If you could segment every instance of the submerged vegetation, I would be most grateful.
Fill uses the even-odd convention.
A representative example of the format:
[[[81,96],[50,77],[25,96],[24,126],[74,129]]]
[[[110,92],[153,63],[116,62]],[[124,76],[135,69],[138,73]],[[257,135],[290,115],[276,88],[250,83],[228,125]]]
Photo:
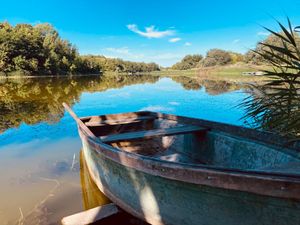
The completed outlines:
[[[276,39],[280,40],[280,45],[267,42],[260,42],[259,47],[252,52],[263,58],[273,69],[264,71],[266,76],[269,78],[264,85],[252,85],[254,96],[247,99],[242,105],[242,106],[246,108],[247,114],[245,118],[253,120],[252,126],[279,133],[286,136],[295,137],[299,140],[300,134],[300,46],[299,37],[295,32],[298,27],[293,29],[289,19],[288,20],[288,28],[284,27],[281,23],[278,22],[282,32],[275,32],[266,28]]]

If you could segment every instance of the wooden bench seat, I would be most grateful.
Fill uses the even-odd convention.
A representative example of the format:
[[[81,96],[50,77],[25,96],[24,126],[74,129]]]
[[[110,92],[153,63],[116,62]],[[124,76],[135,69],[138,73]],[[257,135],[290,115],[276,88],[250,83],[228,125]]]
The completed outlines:
[[[101,141],[106,143],[113,142],[136,139],[143,138],[150,138],[160,136],[169,136],[183,134],[194,132],[203,132],[203,133],[207,131],[207,129],[202,127],[190,125],[186,125],[186,126],[175,127],[163,129],[159,129],[142,131],[124,133],[108,135],[109,136],[104,136],[100,137]]]
[[[85,122],[85,125],[91,127],[99,126],[114,125],[119,125],[126,124],[135,123],[148,120],[153,120],[157,118],[154,116],[139,116],[139,117],[123,119],[119,120],[114,120],[110,119],[108,120],[98,121],[92,122],[94,121],[89,122]]]

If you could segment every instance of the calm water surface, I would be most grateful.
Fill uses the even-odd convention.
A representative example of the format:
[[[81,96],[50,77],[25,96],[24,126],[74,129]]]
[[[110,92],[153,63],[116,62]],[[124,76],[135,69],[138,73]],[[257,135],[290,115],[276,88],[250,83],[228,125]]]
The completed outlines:
[[[49,78],[35,79],[0,80],[0,205],[0,224],[58,224],[61,217],[83,210],[86,204],[82,199],[82,193],[86,188],[81,185],[79,173],[80,169],[79,159],[81,143],[77,133],[76,124],[61,106],[61,102],[67,102],[79,116],[84,116],[144,110],[156,111],[218,121],[233,124],[244,125],[240,119],[244,114],[243,110],[236,107],[247,95],[242,86],[222,81],[212,81],[183,77],[163,78],[152,76],[112,76],[106,77]]]

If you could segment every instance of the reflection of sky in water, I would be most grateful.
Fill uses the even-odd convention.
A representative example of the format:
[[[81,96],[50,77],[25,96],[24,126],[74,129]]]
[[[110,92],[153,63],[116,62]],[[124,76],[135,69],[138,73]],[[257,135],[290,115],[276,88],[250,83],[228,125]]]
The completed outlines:
[[[246,94],[240,91],[235,91],[218,95],[210,95],[206,93],[204,88],[197,90],[186,90],[179,84],[167,78],[163,78],[155,84],[148,84],[136,85],[125,87],[119,90],[117,89],[109,90],[105,92],[91,93],[84,93],[81,97],[81,101],[74,108],[79,115],[87,115],[113,113],[126,112],[144,110],[151,110],[206,119],[233,124],[242,124],[242,121],[239,121],[243,114],[242,109],[234,107],[239,104]]]
[[[0,135],[0,179],[1,184],[0,195],[1,200],[0,207],[0,221],[16,221],[19,216],[19,208],[20,206],[26,215],[44,195],[48,194],[54,184],[51,179],[57,179],[61,186],[60,194],[67,191],[76,195],[73,199],[72,210],[68,201],[60,201],[58,197],[55,207],[60,209],[64,208],[68,212],[61,210],[60,214],[53,209],[45,202],[53,217],[59,219],[62,213],[69,214],[81,210],[81,197],[79,186],[78,170],[72,171],[68,168],[74,163],[72,160],[75,154],[75,163],[78,163],[78,155],[81,145],[77,132],[77,126],[69,114],[65,113],[64,117],[59,122],[54,124],[40,123],[33,125],[22,124],[19,128],[10,128]],[[243,116],[243,110],[236,107],[247,95],[241,91],[234,91],[216,95],[209,95],[204,88],[197,90],[186,90],[179,84],[168,78],[163,78],[154,84],[139,84],[128,86],[118,89],[110,89],[106,91],[90,93],[84,92],[81,96],[79,103],[75,104],[73,109],[80,116],[96,115],[144,110],[150,110],[199,118],[241,125],[242,121],[238,120]],[[21,191],[18,185],[12,185],[16,183],[29,185],[27,190]],[[25,196],[29,193],[30,199]],[[58,196],[57,192],[54,196]]]

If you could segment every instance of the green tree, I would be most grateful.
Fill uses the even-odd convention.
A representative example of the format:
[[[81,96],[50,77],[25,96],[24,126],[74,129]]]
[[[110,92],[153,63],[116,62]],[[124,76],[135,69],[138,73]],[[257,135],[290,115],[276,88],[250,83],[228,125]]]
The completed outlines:
[[[186,70],[194,68],[196,68],[203,57],[199,54],[196,54],[192,55],[186,55],[181,61],[177,63],[172,66],[172,69],[181,70]]]
[[[134,62],[122,60],[122,59],[111,58],[107,58],[103,56],[98,56],[89,55],[81,57],[89,61],[99,65],[103,70],[103,72],[109,72],[126,73],[131,74],[142,73],[146,72],[159,71],[160,69],[159,65],[155,63]]]
[[[240,62],[244,62],[245,60],[245,56],[243,54],[235,52],[230,51],[228,52],[230,55],[231,59],[231,63],[234,64]]]
[[[267,60],[260,54],[266,51],[270,51],[271,50],[270,46],[274,46],[284,48],[284,44],[287,48],[292,50],[293,46],[289,43],[283,42],[281,38],[279,37],[281,36],[287,38],[285,33],[283,32],[278,32],[280,33],[273,32],[274,33],[270,33],[266,39],[258,43],[257,44],[255,49],[253,50],[249,50],[245,55],[245,61],[248,63],[259,65],[268,63],[268,60]],[[300,46],[300,37],[298,33],[294,32],[293,33],[294,38],[296,44],[297,42],[297,46]],[[278,52],[276,53],[282,55],[282,53]],[[280,34],[280,36],[279,36],[276,34]]]
[[[39,24],[35,26],[27,24],[18,24],[13,27],[9,23],[5,22],[0,24],[0,72],[7,74],[14,71],[26,74],[49,74],[53,75],[60,74],[83,73],[89,73],[92,71],[100,73],[100,66],[81,61],[80,57],[75,47],[66,40],[63,40],[55,29],[49,24]]]
[[[208,51],[205,58],[202,62],[202,64],[204,67],[215,66],[219,66],[228,64],[232,62],[232,58],[229,52],[225,51],[226,50],[216,49],[212,49]]]
[[[103,72],[108,71],[133,74],[147,72],[156,71],[160,69],[158,65],[154,63],[143,63],[131,62],[120,59],[112,59],[101,56],[80,56],[76,48],[69,42],[61,38],[56,30],[48,23],[39,24],[34,26],[27,24],[20,24],[13,26],[6,22],[0,24],[0,73],[9,74],[12,72],[16,72],[24,74],[44,75],[75,74],[99,74]]]

